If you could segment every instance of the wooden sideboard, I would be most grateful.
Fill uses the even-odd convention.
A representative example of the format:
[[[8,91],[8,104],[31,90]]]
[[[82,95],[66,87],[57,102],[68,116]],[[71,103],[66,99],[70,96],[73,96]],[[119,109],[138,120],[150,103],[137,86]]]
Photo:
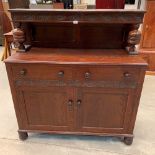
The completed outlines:
[[[138,10],[134,11],[128,10],[47,10],[17,9],[13,8],[10,10],[15,28],[12,33],[13,33],[15,44],[19,50],[5,61],[16,113],[19,127],[18,131],[20,139],[25,140],[28,136],[28,132],[33,132],[57,134],[95,135],[104,136],[110,136],[123,137],[124,142],[129,145],[133,142],[133,132],[143,84],[147,64],[138,54],[136,47],[140,40],[140,33],[138,29],[143,20],[144,10]]]
[[[154,24],[155,16],[155,0],[147,0],[147,13],[145,15],[144,19],[144,23],[142,27],[143,28],[142,31],[142,35],[140,47],[140,52],[143,57],[148,63],[149,65],[148,70],[151,71],[155,71],[155,22]]]

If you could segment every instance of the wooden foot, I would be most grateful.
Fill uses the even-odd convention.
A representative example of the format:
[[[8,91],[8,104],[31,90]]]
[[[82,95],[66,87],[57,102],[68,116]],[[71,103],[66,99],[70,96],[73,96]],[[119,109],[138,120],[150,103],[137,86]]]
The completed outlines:
[[[133,142],[133,137],[124,137],[124,140],[123,140],[126,145],[131,145]]]
[[[28,138],[28,134],[29,133],[25,132],[18,131],[19,139],[23,141],[27,139]]]

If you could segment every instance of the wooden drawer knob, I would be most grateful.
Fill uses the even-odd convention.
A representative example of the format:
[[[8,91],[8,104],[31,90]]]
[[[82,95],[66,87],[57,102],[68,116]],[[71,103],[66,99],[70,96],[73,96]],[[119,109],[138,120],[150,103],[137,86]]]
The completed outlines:
[[[85,79],[90,79],[91,77],[91,73],[90,72],[86,72],[85,75]]]
[[[73,100],[69,100],[68,103],[68,107],[69,111],[71,111],[73,107]]]
[[[79,100],[77,102],[77,106],[80,106],[82,102],[83,101]]]
[[[63,76],[64,78],[64,71],[60,71],[58,74],[58,77],[62,78]]]
[[[125,72],[124,75],[124,77],[128,78],[132,76],[131,75],[129,72]]]
[[[22,76],[26,75],[27,71],[26,69],[22,69],[20,72],[21,77]]]

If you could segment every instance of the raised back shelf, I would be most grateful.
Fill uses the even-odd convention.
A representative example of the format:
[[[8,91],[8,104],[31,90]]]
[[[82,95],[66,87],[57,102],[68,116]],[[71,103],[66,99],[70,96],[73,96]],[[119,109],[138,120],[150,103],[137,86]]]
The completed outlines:
[[[29,44],[35,47],[65,48],[74,48],[81,49],[79,48],[92,49],[125,49],[131,54],[136,54],[138,53],[135,47],[135,45],[139,43],[140,37],[140,33],[138,30],[139,26],[142,22],[145,11],[139,10],[122,10],[124,9],[116,10],[106,10],[102,9],[94,10],[95,9],[89,10],[48,10],[26,9],[10,9],[11,15],[16,27],[20,28],[24,31],[26,40],[25,44]]]

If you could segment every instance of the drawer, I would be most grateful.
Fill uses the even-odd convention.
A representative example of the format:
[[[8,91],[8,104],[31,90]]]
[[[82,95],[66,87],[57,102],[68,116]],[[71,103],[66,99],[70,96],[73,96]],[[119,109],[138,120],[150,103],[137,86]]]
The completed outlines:
[[[18,65],[14,65],[12,66],[13,78],[16,79],[24,79],[47,80],[71,80],[72,78],[72,72],[70,67],[58,66],[54,65],[40,64],[22,64]]]
[[[132,67],[128,67],[122,66],[124,67],[118,66],[97,66],[99,67],[90,66],[86,67],[82,66],[80,67],[79,67],[74,70],[73,77],[74,80],[80,80],[85,81],[89,80],[104,81],[138,81],[140,75],[140,71],[142,71],[138,68]]]

